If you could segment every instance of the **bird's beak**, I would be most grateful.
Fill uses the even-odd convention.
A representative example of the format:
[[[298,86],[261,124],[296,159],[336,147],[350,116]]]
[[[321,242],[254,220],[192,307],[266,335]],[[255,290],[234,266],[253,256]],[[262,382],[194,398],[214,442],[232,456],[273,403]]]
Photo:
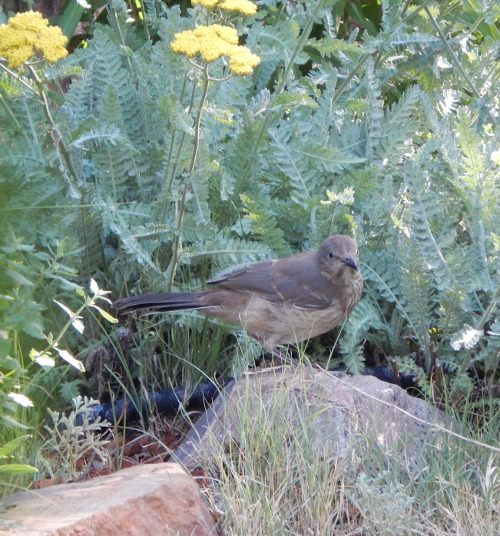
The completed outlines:
[[[352,268],[357,271],[359,270],[358,266],[354,259],[350,257],[346,257],[344,260],[345,265],[346,265]]]

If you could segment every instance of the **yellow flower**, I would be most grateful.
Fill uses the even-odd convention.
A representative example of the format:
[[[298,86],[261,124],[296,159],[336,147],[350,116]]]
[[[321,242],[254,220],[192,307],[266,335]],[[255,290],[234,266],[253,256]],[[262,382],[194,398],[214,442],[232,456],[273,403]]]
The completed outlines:
[[[208,9],[211,9],[215,7],[219,1],[220,0],[192,0],[192,5],[200,4]]]
[[[245,15],[250,15],[255,14],[257,10],[257,6],[252,2],[248,0],[224,0],[220,2],[217,6],[228,11],[237,11]]]
[[[245,46],[236,46],[238,45],[232,47],[230,51],[227,54],[229,58],[229,68],[232,73],[236,75],[244,76],[252,73],[253,69],[260,63],[260,57],[254,54]]]
[[[188,57],[193,57],[199,50],[199,45],[197,41],[193,29],[174,34],[174,41],[170,45],[172,49],[175,53],[180,53],[184,54]]]
[[[175,38],[171,45],[172,50],[177,53],[182,53],[191,58],[199,53],[206,62],[212,62],[226,54],[229,58],[229,68],[232,73],[236,75],[246,75],[251,73],[253,69],[260,61],[259,57],[251,53],[247,47],[238,45],[238,38],[236,30],[232,27],[215,24],[208,26],[200,26],[193,30],[189,30],[175,34]]]
[[[43,27],[48,26],[48,20],[44,19],[41,13],[37,12],[30,11],[26,12],[20,13],[9,19],[8,25],[18,30],[30,30],[35,32]]]
[[[256,13],[257,7],[254,3],[249,0],[192,0],[192,5],[201,5],[208,9],[212,9],[216,7],[229,11],[236,11],[241,13],[245,15],[251,15]]]
[[[233,44],[238,44],[238,37],[237,32],[234,28],[217,24],[213,24],[208,28],[212,28],[216,35],[228,43]]]
[[[67,41],[59,27],[49,26],[49,22],[38,12],[29,11],[20,13],[9,19],[7,25],[0,25],[0,56],[7,58],[9,68],[17,68],[34,55],[36,50],[42,53],[46,60],[52,63],[67,56],[67,51],[64,47]]]

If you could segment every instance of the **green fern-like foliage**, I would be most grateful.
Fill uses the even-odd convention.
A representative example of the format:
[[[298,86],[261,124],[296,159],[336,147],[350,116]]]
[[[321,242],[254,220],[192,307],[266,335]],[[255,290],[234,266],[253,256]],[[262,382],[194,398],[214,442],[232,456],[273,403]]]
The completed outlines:
[[[329,234],[344,233],[354,236],[360,245],[366,297],[342,329],[339,355],[353,372],[362,369],[364,340],[392,358],[410,353],[412,340],[428,368],[431,364],[431,344],[440,359],[466,369],[473,365],[481,376],[498,377],[494,323],[498,315],[500,228],[498,133],[498,69],[494,40],[499,19],[477,7],[477,24],[469,23],[459,2],[448,7],[434,2],[431,9],[410,3],[382,2],[377,22],[341,17],[337,3],[321,0],[303,3],[284,2],[277,12],[273,2],[261,2],[257,16],[239,19],[236,26],[246,45],[262,59],[252,75],[230,78],[223,59],[210,64],[211,81],[204,97],[202,72],[169,48],[175,33],[194,27],[200,12],[146,2],[146,20],[140,28],[127,21],[125,2],[114,0],[108,4],[109,26],[96,25],[88,46],[50,68],[49,101],[57,130],[49,125],[36,94],[5,74],[0,87],[0,123],[8,141],[0,158],[0,179],[6,193],[0,200],[1,206],[72,206],[38,216],[31,211],[21,225],[34,244],[42,240],[32,231],[34,219],[47,224],[51,238],[68,238],[81,253],[77,269],[82,281],[93,275],[117,297],[126,293],[200,288],[206,278],[237,265],[314,248]],[[481,333],[471,346],[458,344],[466,325]],[[68,90],[57,90],[57,79],[71,74]],[[196,114],[202,106],[197,139]]]

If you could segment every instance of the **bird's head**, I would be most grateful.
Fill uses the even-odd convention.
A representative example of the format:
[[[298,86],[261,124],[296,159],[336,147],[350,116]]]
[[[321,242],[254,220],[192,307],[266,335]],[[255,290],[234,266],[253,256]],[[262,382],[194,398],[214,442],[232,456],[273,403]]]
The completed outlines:
[[[317,253],[321,271],[328,277],[339,277],[342,271],[346,270],[348,273],[359,272],[359,255],[357,243],[351,237],[344,235],[332,235],[325,240],[321,245]]]

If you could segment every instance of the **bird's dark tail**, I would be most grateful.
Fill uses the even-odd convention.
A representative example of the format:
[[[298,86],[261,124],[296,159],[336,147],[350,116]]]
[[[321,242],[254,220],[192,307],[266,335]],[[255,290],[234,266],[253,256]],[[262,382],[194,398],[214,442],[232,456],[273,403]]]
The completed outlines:
[[[190,309],[199,309],[208,307],[200,300],[207,293],[206,292],[189,292],[167,293],[160,293],[144,294],[118,300],[113,303],[113,307],[123,313],[130,313],[136,311],[142,311],[163,312]]]

